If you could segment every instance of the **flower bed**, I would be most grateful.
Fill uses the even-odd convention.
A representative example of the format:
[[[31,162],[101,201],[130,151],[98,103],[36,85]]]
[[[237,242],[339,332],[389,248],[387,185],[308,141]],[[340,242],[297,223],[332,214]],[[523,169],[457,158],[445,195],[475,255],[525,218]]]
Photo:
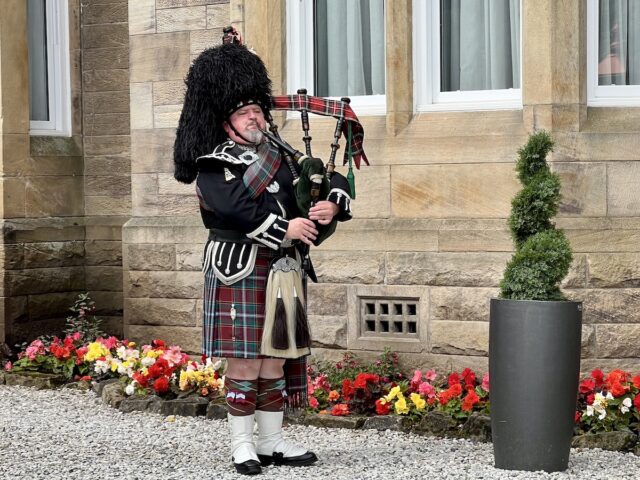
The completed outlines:
[[[203,357],[197,361],[192,360],[177,346],[158,340],[138,347],[135,343],[113,337],[100,337],[90,342],[84,342],[82,333],[74,332],[60,338],[34,340],[19,353],[16,362],[6,362],[0,383],[36,385],[52,388],[61,384],[87,386],[91,384],[104,402],[123,411],[144,410],[169,415],[206,415],[210,418],[225,418],[223,362]],[[339,363],[319,362],[308,367],[309,405],[304,415],[289,420],[318,426],[411,431],[419,434],[469,438],[490,442],[489,401],[490,384],[488,374],[480,376],[468,368],[444,375],[433,370],[416,370],[409,377],[400,370],[397,353],[386,351],[375,361],[367,364],[348,352]],[[618,369],[606,374],[600,370],[596,370],[580,382],[575,421],[575,446],[594,447],[629,451],[636,447],[640,425],[640,377]],[[28,375],[28,380],[17,380]]]

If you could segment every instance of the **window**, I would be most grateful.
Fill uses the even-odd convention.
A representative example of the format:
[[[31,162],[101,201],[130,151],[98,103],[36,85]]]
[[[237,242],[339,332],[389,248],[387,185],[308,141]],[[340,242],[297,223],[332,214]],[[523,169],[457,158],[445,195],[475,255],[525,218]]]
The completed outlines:
[[[522,107],[521,90],[521,0],[414,0],[414,71],[415,91],[415,111],[511,109]]]
[[[287,0],[287,48],[288,68],[287,87],[288,93],[294,93],[300,88],[306,88],[309,94],[337,98],[349,96],[355,109],[361,114],[385,114],[385,51],[384,0]]]
[[[71,132],[70,119],[71,119],[70,102],[68,25],[68,6],[66,0],[28,0],[29,91],[30,119],[31,135],[60,135],[69,136]]]
[[[587,59],[588,73],[588,104],[596,106],[640,106],[640,3],[636,0],[589,0],[587,13],[588,33]]]

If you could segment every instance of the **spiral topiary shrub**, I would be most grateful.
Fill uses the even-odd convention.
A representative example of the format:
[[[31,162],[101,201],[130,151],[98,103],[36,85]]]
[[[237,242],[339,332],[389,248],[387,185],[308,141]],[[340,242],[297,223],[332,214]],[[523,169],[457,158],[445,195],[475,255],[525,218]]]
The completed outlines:
[[[571,247],[563,232],[556,229],[551,218],[557,214],[560,200],[560,180],[557,174],[551,172],[546,161],[547,154],[553,150],[553,141],[547,131],[539,131],[529,137],[528,141],[518,152],[519,157],[516,166],[519,178],[524,187],[512,201],[512,209],[508,222],[515,245],[516,251],[506,267],[504,277],[500,284],[500,298],[520,300],[565,300],[559,285],[568,272],[572,259]]]

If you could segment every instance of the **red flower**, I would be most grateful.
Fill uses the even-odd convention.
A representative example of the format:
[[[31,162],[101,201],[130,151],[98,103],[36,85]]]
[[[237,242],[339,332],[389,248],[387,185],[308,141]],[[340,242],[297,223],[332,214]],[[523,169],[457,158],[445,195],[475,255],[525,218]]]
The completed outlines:
[[[169,391],[169,382],[167,378],[163,376],[157,379],[156,379],[153,385],[154,390],[158,393],[163,393]]]
[[[581,413],[578,411],[576,411],[574,417],[574,421],[576,424],[580,422],[581,418]]]
[[[379,415],[385,415],[389,414],[390,410],[390,403],[388,402],[382,403],[382,399],[378,399],[375,403],[376,414]]]
[[[343,403],[344,404],[338,404],[333,407],[331,411],[331,415],[334,416],[345,416],[349,414],[350,413],[348,407],[348,405]]]
[[[465,368],[461,373],[465,386],[466,389],[471,389],[475,388],[476,376],[474,372],[470,369],[469,368]]]
[[[151,345],[155,348],[164,348],[166,344],[165,343],[165,342],[159,339],[156,339],[152,341]]]
[[[451,386],[450,389],[454,397],[459,397],[462,393],[462,385],[459,383]]]
[[[365,389],[367,386],[367,382],[379,383],[379,376],[374,374],[365,373],[361,373],[356,376],[353,385],[355,389]]]
[[[348,379],[344,379],[342,385],[342,395],[346,402],[353,398],[354,392],[355,394],[355,389],[352,382]]]
[[[158,378],[162,376],[163,374],[163,370],[156,362],[148,368],[148,376],[151,378]]]
[[[632,378],[633,385],[637,388],[640,389],[640,375],[637,375]]]
[[[448,384],[450,387],[457,384],[460,384],[460,377],[458,373],[454,372],[448,376]]]
[[[591,373],[592,378],[595,380],[595,384],[596,388],[601,387],[604,383],[604,376],[602,370],[598,369],[594,369]]]
[[[583,394],[587,394],[593,392],[596,386],[595,380],[587,379],[580,383],[579,388],[579,392]]]
[[[328,399],[330,402],[334,402],[338,400],[340,396],[340,395],[336,390],[332,390],[329,394]]]
[[[139,372],[135,372],[133,375],[133,379],[144,388],[148,386],[149,377],[148,377],[144,375]]]
[[[586,401],[588,405],[592,405],[594,401],[595,397],[595,395],[593,392],[586,397]]]
[[[469,389],[467,394],[464,399],[462,405],[462,410],[467,411],[471,411],[474,405],[476,405],[480,400],[479,396],[476,393],[473,389]]]
[[[610,391],[615,398],[621,397],[622,396],[627,392],[628,388],[628,387],[623,386],[621,383],[617,382],[613,384],[612,384],[610,388]]]
[[[80,364],[80,363],[84,362],[84,357],[88,351],[88,347],[84,346],[79,348],[76,351],[77,358],[76,360],[76,364]]]
[[[640,411],[640,394],[637,394],[634,399],[633,403],[636,409]]]
[[[611,389],[614,384],[619,383],[626,382],[629,374],[621,370],[617,369],[609,373],[605,380],[606,385]]]
[[[311,396],[309,399],[309,404],[312,409],[318,409],[319,405],[319,403],[317,399],[315,397]]]

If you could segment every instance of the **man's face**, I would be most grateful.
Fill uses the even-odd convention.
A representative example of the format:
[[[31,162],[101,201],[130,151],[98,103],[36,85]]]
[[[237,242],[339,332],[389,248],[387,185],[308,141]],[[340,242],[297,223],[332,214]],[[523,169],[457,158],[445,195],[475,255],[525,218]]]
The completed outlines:
[[[262,130],[266,129],[266,123],[262,109],[259,105],[247,105],[237,110],[230,116],[228,120],[223,123],[223,128],[231,140],[240,144],[245,144],[249,143],[256,144],[261,143],[263,138]],[[229,123],[231,123],[244,139],[236,135],[234,131],[230,127]]]

